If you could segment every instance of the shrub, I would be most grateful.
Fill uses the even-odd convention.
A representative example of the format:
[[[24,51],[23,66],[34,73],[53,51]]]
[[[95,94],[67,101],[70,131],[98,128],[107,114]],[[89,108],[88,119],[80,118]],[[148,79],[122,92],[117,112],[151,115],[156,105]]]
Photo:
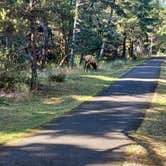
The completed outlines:
[[[30,82],[30,77],[27,76],[27,74],[16,71],[1,71],[0,74],[0,89],[9,90],[15,90],[16,86],[18,86],[18,84],[29,84]]]
[[[9,89],[13,89],[16,82],[15,76],[14,73],[9,72],[5,71],[2,71],[0,74],[0,88],[7,89],[5,90]]]
[[[0,97],[0,102],[1,106],[2,104],[6,104],[6,101],[4,97]]]
[[[57,82],[61,82],[65,81],[66,76],[65,72],[59,69],[60,70],[52,71],[49,73],[49,81]]]

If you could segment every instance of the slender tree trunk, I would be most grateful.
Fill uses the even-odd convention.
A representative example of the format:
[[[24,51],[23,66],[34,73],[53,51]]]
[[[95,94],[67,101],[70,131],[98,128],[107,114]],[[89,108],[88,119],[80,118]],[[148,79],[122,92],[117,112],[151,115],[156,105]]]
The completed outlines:
[[[151,36],[150,39],[150,55],[154,54],[153,53],[153,36]]]
[[[103,40],[100,52],[99,56],[98,61],[101,61],[103,57],[105,48],[106,42]]]
[[[129,54],[132,59],[135,59],[133,49],[134,51],[134,44],[132,40],[130,38],[130,45]]]
[[[75,10],[74,23],[73,27],[72,42],[72,46],[70,51],[69,62],[69,67],[71,67],[72,68],[74,64],[74,46],[76,42],[76,38],[78,29],[77,29],[78,15],[78,11],[80,0],[75,0]]]
[[[65,35],[69,36],[64,40],[66,40],[65,45],[65,58],[66,56],[68,57],[63,59],[66,59],[62,62],[65,63],[68,65],[69,65],[70,55],[71,51],[70,44],[71,37],[73,37],[73,29],[69,29],[69,30],[68,34]],[[72,27],[73,23],[73,20],[71,19],[69,19],[68,24],[69,27]],[[72,6],[74,2],[73,1],[75,0],[70,0],[70,6]]]
[[[34,22],[34,20],[32,17],[31,24],[31,54],[33,58],[31,66],[32,73],[31,78],[31,90],[32,90],[36,89],[37,85],[37,64],[36,49],[36,30]]]
[[[46,63],[46,60],[48,56],[48,26],[45,19],[44,18],[42,22],[44,34],[44,54],[42,60],[42,66],[40,67],[44,68]]]
[[[101,61],[104,55],[104,51],[106,46],[106,41],[103,37],[102,44],[99,56],[98,61]],[[111,7],[111,11],[108,19],[108,25],[110,25],[112,21],[113,11],[114,11],[113,7]],[[115,0],[113,0],[113,6],[115,4]]]
[[[64,53],[62,53],[65,58],[63,58],[63,56],[61,61],[60,64],[62,65],[64,64],[61,64],[61,63],[62,62],[67,65],[69,64],[69,57],[68,56],[70,51],[69,47],[69,43],[70,37],[68,36],[72,36],[72,32],[70,29],[68,33],[66,33],[64,26],[65,23],[64,22],[62,18],[61,20],[61,24],[62,26],[61,27],[62,37],[63,35],[62,39],[63,43],[62,41],[62,50],[64,46]],[[69,20],[68,24],[69,28],[71,26],[73,22],[70,20]]]
[[[61,67],[64,63],[65,65],[66,58],[67,60],[68,55],[65,55],[61,61],[60,62],[58,66],[59,67]]]
[[[126,58],[126,41],[127,37],[125,36],[124,35],[123,43],[123,47],[122,58]]]
[[[5,38],[5,49],[8,50],[9,48],[9,35],[10,34],[6,33]]]
[[[80,55],[80,60],[79,65],[83,64],[82,63],[84,54],[81,52]]]
[[[31,70],[32,74],[31,72],[31,85],[30,89],[33,90],[37,88],[37,63],[36,48],[36,30],[35,21],[35,17],[33,13],[30,18],[30,22],[31,34],[30,42],[31,44],[31,53],[32,57]],[[33,8],[33,6],[34,0],[30,0],[30,4],[29,4],[31,11]]]

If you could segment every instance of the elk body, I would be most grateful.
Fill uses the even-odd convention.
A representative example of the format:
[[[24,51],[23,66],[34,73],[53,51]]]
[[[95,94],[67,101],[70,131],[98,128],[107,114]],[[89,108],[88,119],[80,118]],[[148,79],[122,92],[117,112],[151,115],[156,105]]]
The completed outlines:
[[[84,62],[85,64],[84,65],[84,69],[87,70],[91,68],[94,68],[92,69],[97,70],[97,62],[94,56],[90,55],[87,55],[83,57]]]

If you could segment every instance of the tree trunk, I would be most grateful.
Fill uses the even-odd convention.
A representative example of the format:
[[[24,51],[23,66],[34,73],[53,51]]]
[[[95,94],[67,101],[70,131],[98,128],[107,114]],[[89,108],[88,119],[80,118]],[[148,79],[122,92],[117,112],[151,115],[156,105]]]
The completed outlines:
[[[31,66],[31,84],[30,89],[33,90],[37,88],[37,63],[36,48],[36,30],[35,21],[35,17],[33,13],[31,13],[30,20],[30,24],[31,34],[30,38],[31,52],[32,57]],[[33,10],[33,8],[34,0],[30,0],[29,6],[31,11]]]
[[[150,39],[150,55],[154,54],[153,53],[153,36],[151,36]]]
[[[5,46],[6,52],[9,48],[9,35],[10,34],[6,33],[5,38]]]
[[[31,54],[33,58],[31,66],[32,75],[31,76],[31,90],[32,90],[36,89],[37,85],[37,64],[36,49],[36,29],[35,24],[34,20],[35,21],[33,17],[31,20]]]
[[[84,54],[81,52],[80,55],[80,60],[79,65],[83,64],[82,63]]]
[[[99,56],[98,61],[101,61],[103,57],[104,53],[104,49],[105,49],[106,42],[103,40],[100,52]]]
[[[44,39],[44,53],[42,59],[42,66],[40,67],[44,68],[46,63],[46,60],[48,56],[48,26],[46,22],[47,21],[43,19],[42,23],[44,34],[43,33]]]
[[[60,62],[58,66],[59,67],[61,67],[65,62],[68,56],[66,56],[68,55],[64,56],[62,60]]]
[[[76,38],[78,30],[77,28],[78,14],[78,10],[80,2],[80,0],[75,0],[75,10],[74,23],[73,27],[72,42],[72,46],[70,51],[69,60],[69,67],[73,68],[74,62],[74,46],[76,42]]]
[[[104,55],[105,45],[106,47],[106,42],[104,38],[103,37],[102,44],[99,56],[98,61],[101,61]],[[114,11],[113,7],[111,7],[111,11],[108,19],[108,24],[111,24],[112,20],[113,12]],[[115,0],[113,0],[113,6],[115,4]]]
[[[129,52],[129,56],[133,59],[135,59],[134,52],[133,53],[134,45],[134,44],[132,40],[130,38],[130,45]]]
[[[122,58],[126,58],[126,41],[127,37],[125,36],[124,35],[123,43],[123,47]]]

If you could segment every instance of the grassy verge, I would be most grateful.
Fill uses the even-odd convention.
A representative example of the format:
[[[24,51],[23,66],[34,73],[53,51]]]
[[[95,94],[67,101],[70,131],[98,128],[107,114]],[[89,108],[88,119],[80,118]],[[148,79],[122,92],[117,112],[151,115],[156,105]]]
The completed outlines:
[[[48,83],[48,85],[43,86],[41,91],[32,96],[30,94],[26,100],[13,100],[12,98],[2,97],[0,99],[0,145],[14,139],[22,137],[24,134],[32,129],[37,128],[41,125],[46,123],[53,119],[61,116],[65,113],[70,111],[81,103],[88,100],[93,96],[103,89],[107,87],[112,83],[119,77],[133,67],[141,62],[141,61],[132,62],[134,61],[130,61],[126,62],[115,62],[112,64],[105,64],[101,65],[99,72],[90,72],[86,73],[81,69],[66,71],[67,77],[65,81],[61,83]]]
[[[125,149],[126,155],[126,161],[123,165],[137,165],[142,166],[147,165],[162,166],[166,165],[166,62],[164,62],[162,66],[160,79],[159,82],[156,93],[153,99],[153,101],[151,107],[147,110],[145,118],[142,124],[138,130],[135,134],[131,135],[133,138],[135,142],[136,143],[130,146],[129,146]]]

